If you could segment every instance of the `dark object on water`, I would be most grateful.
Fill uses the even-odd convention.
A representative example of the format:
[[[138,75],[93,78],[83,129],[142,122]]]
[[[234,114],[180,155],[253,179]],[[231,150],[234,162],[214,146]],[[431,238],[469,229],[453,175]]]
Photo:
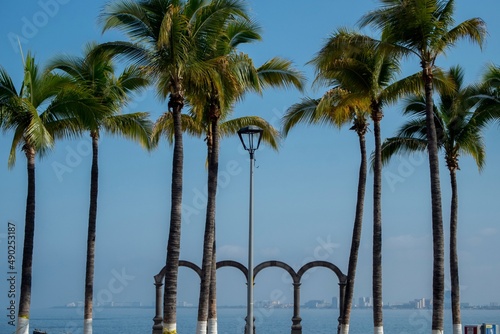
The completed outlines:
[[[38,329],[34,329],[33,332],[33,334],[48,334],[46,333],[48,332],[44,331]]]

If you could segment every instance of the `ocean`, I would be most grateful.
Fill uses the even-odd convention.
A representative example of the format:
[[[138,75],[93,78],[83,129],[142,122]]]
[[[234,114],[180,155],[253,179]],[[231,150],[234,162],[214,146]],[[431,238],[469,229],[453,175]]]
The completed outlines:
[[[154,308],[105,308],[95,310],[93,334],[147,334],[152,332]],[[45,331],[49,334],[82,334],[82,310],[75,308],[52,308],[48,309],[32,310],[30,325],[30,333],[35,328]],[[431,310],[396,310],[386,309],[384,313],[384,332],[390,334],[431,333]],[[256,334],[277,334],[284,333],[289,334],[291,330],[292,309],[255,309],[254,315],[256,319]],[[336,333],[338,310],[328,309],[301,309],[303,334],[326,334]],[[247,311],[243,308],[221,308],[218,312],[218,334],[244,334],[244,318]],[[462,321],[464,325],[470,325],[486,323],[500,324],[500,310],[481,310],[467,309],[462,311]],[[373,333],[372,314],[371,309],[354,309],[351,317],[350,334],[365,334]],[[177,329],[179,334],[194,334],[196,327],[197,308],[179,308],[177,316]],[[4,320],[0,325],[0,334],[10,334],[15,332],[15,328],[11,326]],[[445,333],[452,333],[450,310],[445,311]]]

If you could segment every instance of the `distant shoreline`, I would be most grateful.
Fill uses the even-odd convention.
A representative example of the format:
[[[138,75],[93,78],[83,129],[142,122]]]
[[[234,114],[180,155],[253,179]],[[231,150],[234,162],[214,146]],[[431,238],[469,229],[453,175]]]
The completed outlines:
[[[99,306],[99,308],[110,309],[153,309],[156,307],[151,305],[149,306],[143,305],[145,306]],[[479,305],[477,306],[464,306],[460,309],[475,310],[500,310],[500,306]],[[383,308],[387,310],[405,310],[412,309],[427,310],[431,310],[431,308],[416,308],[408,307],[404,305],[384,305]],[[237,305],[233,306],[227,305],[219,306],[217,308],[224,309],[244,309],[247,307],[244,305]],[[301,309],[321,310],[328,309],[332,310],[336,310],[336,308],[326,307],[308,308],[301,304]],[[81,306],[53,306],[49,308],[62,309],[75,309],[83,307]],[[186,309],[190,309],[197,308],[197,306],[178,306],[178,308]],[[370,310],[370,307],[354,307],[353,310]],[[279,307],[282,308],[293,308],[291,307]]]

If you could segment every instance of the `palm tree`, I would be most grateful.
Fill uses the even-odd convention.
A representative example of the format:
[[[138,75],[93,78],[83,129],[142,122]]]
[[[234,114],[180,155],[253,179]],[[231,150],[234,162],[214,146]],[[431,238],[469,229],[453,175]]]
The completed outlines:
[[[84,333],[92,334],[92,316],[95,247],[98,191],[98,143],[102,131],[117,135],[121,135],[138,142],[145,147],[149,147],[149,141],[152,125],[148,118],[149,114],[144,112],[120,114],[121,109],[125,106],[130,97],[129,94],[146,86],[148,82],[138,68],[133,66],[127,67],[119,76],[115,77],[115,68],[112,60],[113,54],[107,50],[102,50],[99,45],[92,43],[86,46],[83,57],[60,56],[53,59],[48,68],[63,71],[69,79],[93,95],[102,108],[91,113],[75,111],[76,117],[80,120],[83,129],[89,131],[92,139],[92,159],[90,193],[90,200],[87,245],[85,287],[84,326]]]
[[[335,87],[330,90],[320,99],[305,98],[299,103],[292,105],[287,111],[282,119],[284,136],[287,136],[291,129],[300,123],[333,125],[340,128],[345,124],[352,123],[350,130],[355,131],[358,137],[361,159],[359,170],[357,197],[350,255],[349,259],[348,278],[346,298],[344,305],[344,309],[351,308],[352,302],[354,277],[356,273],[356,265],[357,261],[362,229],[367,172],[366,143],[365,135],[368,129],[368,124],[367,120],[368,114],[355,104],[351,105],[345,105],[341,103],[342,97],[348,93],[339,87]],[[350,312],[339,315],[344,319],[340,333],[348,333]]]
[[[19,92],[8,73],[0,66],[0,104],[2,111],[2,129],[6,131],[13,130],[13,138],[8,161],[9,167],[13,167],[16,160],[16,150],[20,147],[27,159],[28,182],[23,250],[21,286],[16,334],[28,334],[31,299],[32,268],[34,244],[35,220],[35,156],[43,156],[53,147],[55,138],[68,137],[77,134],[77,128],[70,116],[69,110],[76,108],[88,109],[86,108],[97,108],[95,104],[80,91],[70,86],[67,80],[42,69],[35,63],[35,59],[28,53],[24,62],[24,78]]]
[[[381,170],[380,149],[381,145],[380,124],[383,114],[383,106],[393,103],[402,96],[419,88],[417,76],[411,76],[396,82],[396,76],[399,72],[399,63],[395,54],[388,49],[382,50],[377,50],[372,38],[347,29],[341,28],[330,37],[311,63],[315,65],[317,73],[316,81],[320,83],[336,83],[348,93],[342,95],[343,105],[355,105],[360,109],[369,113],[374,125],[375,148],[373,196],[373,276],[374,322],[375,332],[383,333],[382,294],[382,227],[381,204]],[[352,304],[356,262],[359,245],[358,240],[359,236],[353,235],[347,285],[346,305],[343,316],[343,332],[347,332],[349,327],[350,313]],[[361,227],[355,227],[353,232],[357,233],[361,231]]]
[[[257,32],[250,22],[250,26],[246,25],[241,22],[236,22],[225,29],[228,33],[227,41],[219,37],[216,50],[223,50],[219,57],[212,57],[216,60],[213,66],[216,70],[221,86],[219,90],[214,83],[208,93],[202,94],[200,102],[193,110],[205,120],[208,166],[208,188],[206,220],[202,266],[202,280],[200,289],[198,322],[202,325],[208,319],[210,333],[216,333],[216,310],[215,225],[216,199],[220,137],[226,135],[235,135],[240,128],[252,124],[263,127],[264,133],[264,141],[269,143],[276,149],[277,132],[266,122],[259,118],[252,117],[235,119],[224,123],[221,129],[220,122],[225,119],[232,110],[235,103],[243,98],[246,92],[251,91],[261,92],[266,86],[275,87],[282,87],[293,86],[302,89],[304,79],[301,73],[291,67],[291,62],[278,58],[273,58],[258,68],[254,68],[253,63],[246,54],[236,54],[235,50],[239,43],[251,41],[251,36],[258,36]],[[248,36],[242,39],[242,35]]]
[[[235,96],[224,104],[218,97],[223,94],[213,91],[211,93],[212,98],[208,98],[206,107],[200,110],[206,119],[206,131],[208,174],[208,188],[206,220],[202,266],[202,280],[200,289],[198,322],[203,326],[208,316],[209,333],[216,333],[216,294],[214,289],[216,285],[215,226],[216,199],[219,155],[221,136],[235,135],[240,128],[251,124],[259,126],[264,130],[264,142],[270,143],[272,147],[277,148],[277,131],[262,119],[254,117],[246,117],[234,119],[220,124],[223,119],[227,117],[229,110],[235,102],[242,98]],[[274,73],[274,77],[270,83],[277,85],[286,85],[286,81],[279,82],[276,76],[287,76],[295,82],[300,75],[293,77],[296,73],[285,66],[266,67],[266,71],[261,72],[257,71],[262,79],[267,79],[266,74]],[[284,64],[273,59],[275,66]],[[224,92],[225,97],[229,96],[228,91]],[[261,89],[260,85],[252,89]],[[243,83],[237,83],[233,81],[237,86]],[[243,90],[238,94],[243,95]]]
[[[458,214],[458,193],[456,173],[459,168],[459,156],[468,155],[474,159],[480,171],[484,165],[485,159],[485,148],[482,133],[489,119],[486,114],[478,109],[474,112],[476,104],[477,87],[463,87],[463,69],[457,66],[450,69],[448,73],[449,78],[456,84],[456,90],[452,93],[440,91],[440,105],[434,108],[434,118],[436,126],[438,148],[443,150],[447,167],[449,171],[452,191],[450,217],[450,265],[453,329],[454,334],[462,334],[462,329],[460,309],[460,297],[457,240]],[[427,147],[427,135],[425,113],[426,102],[422,96],[415,96],[408,100],[403,113],[411,117],[409,121],[402,125],[395,137],[386,139],[383,145],[383,162],[387,162],[396,153],[408,153],[416,151],[425,151]]]
[[[455,6],[455,0],[383,0],[381,8],[369,12],[362,17],[360,21],[361,26],[371,25],[382,30],[388,44],[394,45],[400,48],[402,54],[413,54],[419,58],[422,69],[422,79],[424,83],[426,107],[427,137],[431,185],[433,245],[434,252],[433,275],[433,308],[432,331],[436,333],[442,333],[443,329],[444,309],[444,241],[441,192],[439,180],[439,166],[436,130],[433,114],[433,72],[437,58],[458,41],[465,38],[482,46],[486,33],[484,21],[479,18],[469,19],[455,26],[453,17]]]
[[[105,30],[116,28],[125,32],[134,43],[120,42],[108,43],[108,46],[123,52],[144,66],[155,80],[159,96],[164,99],[169,98],[168,113],[172,114],[174,126],[174,145],[172,175],[170,225],[167,249],[164,302],[164,315],[163,324],[165,333],[176,333],[176,317],[177,283],[181,229],[183,162],[182,124],[181,115],[186,96],[193,91],[199,91],[200,87],[209,87],[210,83],[206,81],[213,72],[206,61],[212,53],[205,54],[205,50],[212,50],[211,44],[220,33],[220,29],[229,17],[246,17],[243,2],[238,0],[203,1],[195,0],[142,0],[137,2],[123,1],[107,4],[101,17]]]

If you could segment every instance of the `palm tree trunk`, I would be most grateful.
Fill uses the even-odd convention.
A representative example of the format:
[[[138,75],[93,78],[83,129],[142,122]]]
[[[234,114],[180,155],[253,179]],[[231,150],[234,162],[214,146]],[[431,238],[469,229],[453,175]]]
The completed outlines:
[[[182,198],[183,172],[183,150],[181,114],[183,103],[183,97],[179,94],[171,94],[169,104],[169,108],[173,114],[174,132],[174,143],[172,172],[171,189],[171,207],[169,237],[168,236],[165,282],[164,295],[164,318],[163,320],[164,334],[176,334],[176,315],[178,271],[180,250],[181,230]]]
[[[380,111],[378,106],[376,106],[372,114],[372,118],[374,122],[375,152],[374,163],[373,208],[373,296],[373,308],[374,330],[374,334],[383,334],[383,308],[382,285],[382,229],[381,206],[381,189],[382,185],[381,178],[382,169],[381,156],[381,143],[380,124],[382,117],[382,112]]]
[[[433,289],[432,334],[442,334],[444,326],[444,236],[442,214],[442,204],[439,173],[439,167],[437,139],[433,110],[434,105],[433,100],[433,88],[432,65],[427,62],[422,62],[423,73],[423,77],[425,85],[426,111],[426,121],[428,150],[430,171],[432,220],[433,246]]]
[[[358,132],[361,158],[359,173],[356,208],[352,237],[347,276],[346,293],[344,304],[344,313],[342,316],[342,325],[340,333],[343,334],[348,334],[349,330],[350,318],[354,293],[354,286],[356,271],[362,229],[364,206],[364,200],[366,187],[367,169],[366,144],[365,136],[366,130],[366,125],[363,130]]]
[[[216,287],[216,240],[216,232],[214,226],[214,241],[213,248],[211,272],[210,289],[210,293],[208,315],[208,334],[218,334],[217,317],[217,310]]]
[[[201,334],[206,333],[208,322],[208,314],[210,295],[210,291],[212,268],[213,249],[215,238],[215,222],[216,200],[218,169],[219,142],[218,133],[218,117],[213,117],[210,125],[211,129],[208,141],[208,155],[209,159],[208,172],[208,195],[207,202],[206,221],[204,237],[204,245],[202,265],[202,275],[201,279],[198,312],[198,323],[196,333]]]
[[[27,163],[28,183],[26,209],[25,224],[22,269],[21,286],[18,318],[18,322],[16,330],[16,334],[29,334],[29,325],[31,296],[32,274],[32,266],[34,242],[35,218],[35,152],[34,148],[26,144],[23,149],[27,158]]]
[[[93,290],[95,249],[96,227],[97,209],[98,187],[98,144],[99,136],[97,132],[91,132],[92,144],[92,158],[91,175],[90,196],[89,217],[87,243],[86,266],[85,289],[84,323],[83,334],[92,334],[93,304]]]
[[[462,332],[460,301],[460,294],[459,277],[458,262],[457,239],[458,215],[458,192],[456,176],[456,169],[452,167],[450,171],[452,193],[450,219],[450,266],[451,288],[452,317],[453,325],[453,334],[461,334]]]

